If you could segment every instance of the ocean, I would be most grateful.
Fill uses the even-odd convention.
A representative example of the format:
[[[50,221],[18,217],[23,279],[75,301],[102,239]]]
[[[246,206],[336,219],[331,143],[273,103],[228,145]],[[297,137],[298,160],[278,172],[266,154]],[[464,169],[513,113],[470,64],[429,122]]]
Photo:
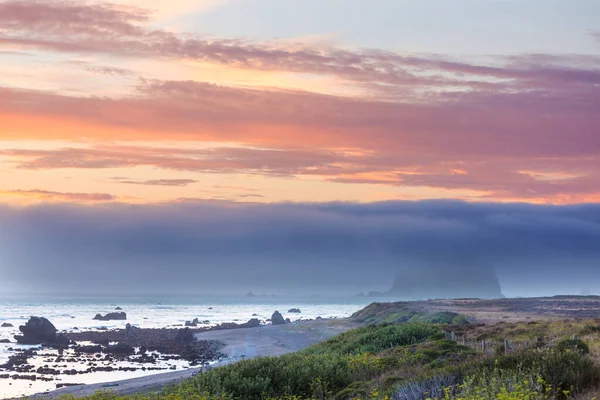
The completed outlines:
[[[51,321],[60,332],[68,332],[92,330],[122,328],[128,323],[141,328],[178,328],[195,318],[209,323],[201,326],[212,326],[225,322],[243,323],[252,318],[258,318],[264,321],[276,310],[292,320],[321,318],[340,318],[348,316],[370,303],[366,298],[318,298],[302,299],[262,297],[246,298],[161,299],[59,299],[28,301],[12,299],[0,300],[0,323],[11,323],[14,327],[0,328],[0,339],[9,339],[12,343],[0,344],[0,365],[5,364],[17,349],[39,348],[39,346],[17,345],[12,335],[20,333],[18,327],[26,323],[30,316],[44,317]],[[55,365],[59,355],[56,350],[44,349],[27,361],[35,367],[33,373],[27,373],[30,377],[35,376],[35,380],[23,379],[13,379],[14,371],[0,370],[0,399],[24,396],[56,389],[57,384],[83,384],[109,382],[188,368],[190,364],[184,360],[172,360],[158,361],[153,367],[169,370],[142,370],[136,365],[123,361],[112,367],[137,367],[135,371],[105,371],[71,375],[61,374],[57,375],[39,374],[35,371],[39,367]],[[71,359],[71,351],[65,351],[59,363],[62,369],[86,370],[88,364]],[[115,311],[118,306],[127,314],[127,321],[99,321],[92,318],[99,313],[104,314]],[[292,308],[300,308],[300,314],[286,312]]]

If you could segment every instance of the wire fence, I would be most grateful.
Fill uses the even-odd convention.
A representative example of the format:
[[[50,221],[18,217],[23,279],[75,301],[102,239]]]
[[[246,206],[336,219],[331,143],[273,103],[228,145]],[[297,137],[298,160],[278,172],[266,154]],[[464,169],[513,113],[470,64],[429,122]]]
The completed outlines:
[[[533,348],[546,347],[554,347],[559,338],[552,336],[538,337],[534,340],[510,340],[506,338],[502,340],[484,339],[479,339],[471,338],[466,335],[459,335],[455,332],[445,332],[445,338],[453,341],[460,345],[466,346],[476,351],[488,354],[493,354],[499,352],[507,354],[517,351]],[[573,339],[577,340],[577,335],[573,335]]]

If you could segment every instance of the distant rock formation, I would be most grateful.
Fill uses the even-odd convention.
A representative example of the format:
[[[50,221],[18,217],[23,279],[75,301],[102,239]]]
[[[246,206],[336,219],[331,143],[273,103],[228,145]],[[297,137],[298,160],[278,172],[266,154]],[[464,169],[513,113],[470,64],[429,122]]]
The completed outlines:
[[[288,310],[288,313],[301,313],[301,310],[297,308],[292,308]]]
[[[458,267],[438,264],[402,270],[396,277],[390,290],[383,293],[370,293],[370,295],[380,295],[386,297],[395,297],[409,299],[469,298],[476,298],[487,299],[504,297],[497,277],[493,269],[479,266]]]
[[[22,335],[14,335],[15,338],[19,344],[31,344],[29,345],[41,344],[47,342],[55,342],[57,330],[53,324],[48,319],[41,317],[31,317],[27,323],[19,327],[19,329],[22,333]]]
[[[279,311],[275,311],[272,315],[271,320],[272,325],[282,325],[286,323],[283,317]]]
[[[1,324],[0,327],[6,328],[7,327],[12,327],[14,326],[10,323],[5,323],[7,322],[3,323],[2,322],[2,326]]]
[[[124,312],[114,312],[104,315],[98,314],[92,319],[97,320],[105,321],[116,320],[126,320],[127,318],[126,313]]]

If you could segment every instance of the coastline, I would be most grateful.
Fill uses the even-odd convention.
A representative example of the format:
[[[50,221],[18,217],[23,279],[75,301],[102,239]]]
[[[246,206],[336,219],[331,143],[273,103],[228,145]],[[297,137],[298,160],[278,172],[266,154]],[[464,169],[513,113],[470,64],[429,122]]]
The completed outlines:
[[[324,320],[299,321],[284,325],[265,325],[255,328],[241,328],[201,332],[195,334],[195,340],[220,341],[226,345],[220,350],[226,357],[206,367],[189,368],[184,370],[159,373],[142,377],[116,381],[67,387],[22,398],[20,399],[52,400],[64,395],[83,396],[90,395],[98,391],[107,390],[123,395],[147,393],[157,391],[166,386],[182,381],[206,370],[225,365],[245,359],[250,359],[256,357],[277,356],[301,350],[359,325],[346,319],[322,319]]]

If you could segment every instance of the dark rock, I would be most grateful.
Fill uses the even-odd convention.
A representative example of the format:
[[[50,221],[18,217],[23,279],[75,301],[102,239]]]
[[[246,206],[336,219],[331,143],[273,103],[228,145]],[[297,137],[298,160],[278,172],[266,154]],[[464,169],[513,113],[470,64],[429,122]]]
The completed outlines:
[[[10,340],[6,339],[0,339],[0,343],[10,343]]]
[[[127,337],[137,337],[140,335],[141,329],[128,323],[127,322],[125,332]]]
[[[292,308],[288,310],[288,313],[301,313],[301,310],[297,308]]]
[[[246,327],[250,328],[259,327],[260,325],[260,320],[256,318],[251,318],[247,323],[243,324]]]
[[[185,321],[185,326],[188,327],[196,327],[197,325],[197,323],[193,321]]]
[[[15,327],[10,323],[5,323],[7,322],[3,323],[2,322],[2,326],[1,324],[0,327],[4,328],[11,327]]]
[[[116,311],[120,311],[123,309],[120,307],[116,307],[115,309]]]
[[[98,344],[99,345],[108,346],[110,341],[109,340],[108,338],[99,338],[95,340],[94,339],[94,343]]]
[[[62,347],[68,347],[71,342],[65,335],[61,334],[60,335],[56,335],[52,340],[45,342],[44,341],[44,345],[51,347],[57,348]]]
[[[317,316],[316,319],[317,320],[321,320],[324,319],[320,316]]]
[[[258,316],[258,314],[254,313],[253,312],[252,316]]]
[[[290,318],[286,318],[285,321],[285,323],[291,323],[291,322]]]
[[[106,353],[112,354],[123,355],[130,355],[135,353],[135,349],[133,346],[123,343],[117,343],[119,344],[107,346],[103,351]]]
[[[55,338],[57,330],[51,322],[45,318],[41,317],[31,317],[27,323],[19,327],[19,329],[24,335],[14,335],[17,342],[21,344],[40,344],[46,342],[52,342]]]
[[[86,384],[80,383],[57,383],[56,386],[57,390],[58,389],[65,387],[82,386]],[[64,371],[65,374],[69,374],[69,371]]]
[[[218,328],[221,329],[225,330],[226,329],[236,329],[241,327],[241,325],[233,322],[225,322],[218,325]]]
[[[186,342],[190,342],[194,340],[194,336],[192,331],[188,328],[183,328],[185,329],[180,329],[177,333],[175,339],[175,341],[184,343]]]
[[[283,317],[279,311],[275,311],[272,315],[271,319],[272,325],[281,325],[285,324],[285,321]]]
[[[93,345],[91,346],[76,346],[74,349],[75,352],[80,353],[93,354],[102,352],[102,346],[98,345]]]
[[[103,316],[100,314],[96,314],[96,316],[92,319],[97,320],[105,321],[116,320],[126,320],[127,318],[126,313],[124,312],[112,312],[114,313],[109,313]]]

